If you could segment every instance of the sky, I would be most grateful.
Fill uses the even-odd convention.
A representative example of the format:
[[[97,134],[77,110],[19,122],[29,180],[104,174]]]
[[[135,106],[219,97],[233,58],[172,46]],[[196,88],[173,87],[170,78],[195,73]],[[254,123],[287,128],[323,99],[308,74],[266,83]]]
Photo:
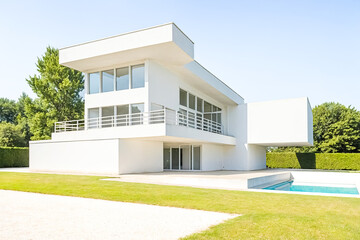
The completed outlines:
[[[76,0],[49,1],[30,1],[0,1],[0,96],[16,100],[23,91],[32,97],[37,97],[26,83],[26,78],[37,73],[35,65],[38,57],[43,55],[48,45],[59,48],[170,22],[174,22],[195,44],[195,59],[249,102],[264,101],[308,96],[312,107],[325,102],[337,102],[360,109],[360,0],[282,0],[243,0],[231,1],[195,0],[107,1]]]

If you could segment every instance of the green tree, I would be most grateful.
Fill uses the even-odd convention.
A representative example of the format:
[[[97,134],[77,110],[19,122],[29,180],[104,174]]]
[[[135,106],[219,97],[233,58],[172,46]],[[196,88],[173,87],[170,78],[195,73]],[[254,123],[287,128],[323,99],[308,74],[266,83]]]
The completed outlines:
[[[26,141],[27,145],[30,140],[32,135],[30,131],[29,120],[28,116],[27,116],[25,108],[26,108],[26,105],[30,105],[32,104],[32,100],[27,94],[23,93],[22,93],[17,102],[17,114],[16,121],[17,125],[21,128],[21,131],[23,136]]]
[[[26,142],[23,136],[21,131],[21,127],[7,122],[4,122],[0,123],[0,147],[22,147],[26,146]]]
[[[0,98],[0,122],[5,122],[14,123],[16,119],[17,113],[16,102],[12,100],[10,100],[6,98]]]
[[[83,118],[83,100],[80,94],[84,88],[84,78],[81,72],[75,70],[61,65],[59,63],[59,50],[48,46],[45,53],[41,58],[38,58],[36,66],[37,66],[38,75],[31,76],[26,80],[38,98],[33,101],[27,101],[25,104],[25,114],[28,118],[28,123],[30,127],[30,131],[34,135],[30,138],[33,140],[44,139],[49,139],[53,130],[54,124],[57,121],[63,121]]]
[[[346,107],[338,103],[329,102],[331,103],[325,103],[315,107],[313,110],[313,131],[315,147],[317,151],[324,152],[360,152],[360,112],[352,107]]]

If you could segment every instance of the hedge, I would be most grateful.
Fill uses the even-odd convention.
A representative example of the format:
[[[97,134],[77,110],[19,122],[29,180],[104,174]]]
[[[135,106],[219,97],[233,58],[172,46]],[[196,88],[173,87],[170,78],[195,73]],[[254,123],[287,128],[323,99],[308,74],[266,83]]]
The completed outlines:
[[[11,167],[28,167],[29,165],[29,150],[28,148],[24,148],[12,147],[14,148],[6,147],[0,147],[0,168]]]
[[[288,168],[311,169],[315,169],[338,170],[360,170],[360,153],[304,153],[284,152],[279,153],[267,153],[266,157],[266,161],[267,167],[272,168]]]

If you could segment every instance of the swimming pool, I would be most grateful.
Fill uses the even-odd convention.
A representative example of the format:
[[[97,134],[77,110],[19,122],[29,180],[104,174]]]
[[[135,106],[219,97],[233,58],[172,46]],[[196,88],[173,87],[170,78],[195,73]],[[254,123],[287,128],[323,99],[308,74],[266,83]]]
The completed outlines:
[[[310,183],[294,183],[294,181],[287,181],[270,186],[269,186],[262,189],[271,190],[285,191],[300,192],[308,192],[323,193],[344,194],[348,194],[359,195],[356,185],[348,184],[350,185],[323,185],[315,184],[311,185]]]

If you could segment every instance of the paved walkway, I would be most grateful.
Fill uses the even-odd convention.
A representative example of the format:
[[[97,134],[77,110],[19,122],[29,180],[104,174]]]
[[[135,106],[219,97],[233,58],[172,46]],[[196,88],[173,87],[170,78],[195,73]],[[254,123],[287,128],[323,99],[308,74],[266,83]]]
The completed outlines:
[[[31,193],[4,190],[0,190],[0,239],[5,239],[9,240],[18,239],[30,239],[34,240],[41,239],[99,239],[103,240],[110,239],[177,239],[193,233],[205,230],[212,225],[216,225],[224,221],[239,215],[168,207],[164,207],[132,203],[127,203],[111,201]]]

